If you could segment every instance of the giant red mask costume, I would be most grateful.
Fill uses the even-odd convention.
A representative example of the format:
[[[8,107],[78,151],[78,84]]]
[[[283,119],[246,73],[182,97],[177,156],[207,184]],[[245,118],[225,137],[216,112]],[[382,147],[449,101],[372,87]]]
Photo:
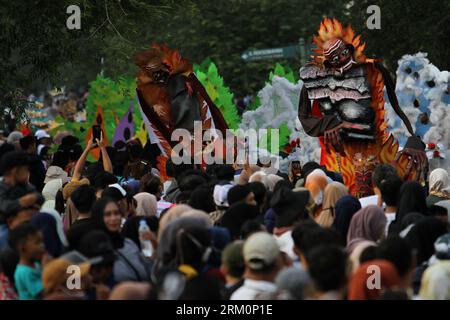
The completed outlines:
[[[329,170],[341,173],[352,194],[360,197],[372,194],[371,175],[376,164],[381,163],[392,163],[404,179],[415,179],[424,182],[427,172],[428,165],[423,143],[419,137],[415,136],[408,118],[400,108],[395,93],[395,85],[388,72],[379,61],[367,58],[363,53],[365,45],[360,42],[360,36],[356,36],[350,26],[343,28],[339,21],[325,18],[321,24],[317,35],[314,36],[314,43],[317,47],[314,52],[313,60],[300,69],[300,78],[305,82],[300,95],[299,118],[306,133],[320,138],[322,149],[321,163]],[[386,129],[384,103],[384,87],[390,102],[397,115],[402,119],[411,136],[402,151],[398,152],[399,148],[398,143]]]

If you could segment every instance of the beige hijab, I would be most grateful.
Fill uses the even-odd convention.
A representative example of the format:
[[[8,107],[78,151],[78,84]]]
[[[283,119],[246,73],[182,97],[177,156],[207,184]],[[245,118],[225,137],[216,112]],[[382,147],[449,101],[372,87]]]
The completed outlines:
[[[157,200],[155,196],[149,193],[143,192],[137,194],[133,197],[136,201],[137,202],[136,213],[137,216],[143,216],[148,217],[155,216],[157,212]]]
[[[324,191],[324,197],[322,206],[322,210],[319,215],[315,217],[315,221],[322,227],[329,227],[333,224],[335,216],[335,212],[334,212],[337,201],[344,196],[348,194],[348,190],[346,186],[341,183],[337,182],[332,182],[327,185]]]

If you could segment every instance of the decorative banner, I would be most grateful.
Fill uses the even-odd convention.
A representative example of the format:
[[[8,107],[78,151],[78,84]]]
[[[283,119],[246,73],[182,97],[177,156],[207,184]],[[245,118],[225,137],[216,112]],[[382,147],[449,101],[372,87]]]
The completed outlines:
[[[100,125],[102,130],[103,140],[105,144],[105,145],[109,145],[108,140],[108,138],[106,134],[105,125],[103,119],[103,114],[102,109],[100,105],[98,105],[96,117],[94,121],[93,125]],[[91,150],[90,154],[98,160],[100,157],[100,148],[96,148],[92,150]],[[92,137],[92,125],[88,130],[85,141],[86,145]]]
[[[123,141],[125,143],[134,136],[134,132],[133,111],[133,102],[131,99],[129,108],[127,112],[122,118],[116,128],[112,142],[113,146],[119,141]]]

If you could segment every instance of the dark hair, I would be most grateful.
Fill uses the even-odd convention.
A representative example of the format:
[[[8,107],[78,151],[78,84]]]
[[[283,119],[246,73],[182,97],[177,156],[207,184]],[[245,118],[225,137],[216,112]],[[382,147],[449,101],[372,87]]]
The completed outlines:
[[[440,216],[447,216],[448,214],[448,210],[444,207],[437,205],[432,205],[428,207],[428,211],[429,215],[433,217]]]
[[[96,175],[94,180],[95,180],[94,186],[96,190],[102,190],[106,189],[109,185],[117,183],[118,181],[117,179],[112,173],[104,171],[102,171]]]
[[[29,135],[20,139],[19,141],[21,148],[21,149],[25,151],[33,145],[36,145],[36,141],[34,137],[30,135]]]
[[[63,169],[65,169],[67,166],[69,162],[69,155],[67,152],[61,151],[56,151],[53,155],[51,166],[57,166]]]
[[[28,155],[26,152],[22,151],[12,151],[5,154],[4,154],[1,160],[0,169],[0,175],[4,175],[8,173],[14,168],[22,166],[28,166],[29,164],[29,160]]]
[[[311,250],[321,245],[326,245],[333,244],[341,246],[342,240],[339,234],[336,230],[329,228],[324,228],[317,226],[319,225],[313,226],[307,219],[303,225],[297,226],[294,229],[292,233],[292,237],[296,246],[302,253],[306,257]]]
[[[113,199],[116,202],[118,202],[125,198],[126,198],[117,188],[113,187],[107,187],[102,193],[101,198],[105,197]]]
[[[409,243],[412,248],[416,250],[417,254],[417,266],[428,260],[435,252],[434,243],[439,237],[447,232],[447,228],[446,224],[437,219],[433,217],[427,217],[422,220],[416,223],[407,235],[406,234],[405,240]]]
[[[197,188],[191,193],[188,203],[189,207],[190,206],[194,209],[202,210],[207,213],[213,212],[216,209],[215,204],[213,197],[213,190],[211,190],[211,188],[201,186]]]
[[[409,181],[404,183],[400,189],[399,194],[400,195],[397,209],[396,218],[394,222],[396,223],[402,220],[403,217],[412,212],[418,212],[427,215],[426,196],[425,189],[417,182],[413,181]]]
[[[218,281],[213,277],[201,274],[191,279],[187,280],[183,291],[178,300],[221,300],[222,298],[221,289]]]
[[[264,203],[264,199],[265,199],[267,194],[267,190],[265,186],[262,182],[256,181],[257,182],[252,182],[248,184],[250,188],[250,190],[254,193],[255,199],[258,205],[259,206],[260,206]]]
[[[234,180],[235,170],[232,165],[228,165],[224,164],[222,165],[218,165],[215,170],[216,178],[220,181],[224,180],[225,181],[232,181]]]
[[[245,222],[244,223],[241,227],[241,238],[244,239],[248,238],[251,234],[262,231],[261,224],[258,220],[249,220]]]
[[[360,255],[359,259],[359,263],[362,264],[369,261],[377,259],[376,258],[376,246],[374,245],[370,245],[364,249],[363,250]]]
[[[19,253],[18,247],[22,246],[29,236],[32,236],[37,234],[41,231],[35,225],[30,222],[25,222],[18,225],[18,226],[13,229],[9,231],[8,238],[8,243],[10,247],[18,253]]]
[[[142,176],[150,172],[151,171],[151,167],[148,162],[144,160],[138,159],[131,162],[128,162],[124,169],[123,176],[125,178],[133,178],[137,180],[141,180]]]
[[[115,203],[119,207],[117,203],[114,199],[107,197],[102,197],[96,201],[92,207],[91,212],[91,217],[93,225],[95,230],[99,230],[103,231],[107,233],[115,249],[123,247],[124,243],[124,240],[120,233],[113,233],[108,230],[104,222],[104,211],[106,207],[109,203]]]
[[[376,166],[372,175],[372,182],[374,186],[380,189],[381,189],[381,185],[382,181],[389,177],[391,177],[397,175],[397,173],[396,169],[392,166],[387,164],[380,164]]]
[[[249,185],[247,184],[245,185],[236,185],[233,187],[229,189],[228,193],[227,198],[229,205],[230,206],[231,206],[242,201],[252,192]]]
[[[192,191],[198,187],[206,183],[206,181],[202,176],[198,175],[187,175],[181,179],[179,183],[179,187],[180,191]]]
[[[140,182],[139,192],[146,192],[155,195],[159,192],[162,185],[161,179],[157,176],[151,173],[147,173],[141,177]]]
[[[398,203],[399,199],[399,191],[403,183],[403,181],[396,175],[392,175],[381,181],[381,183],[379,187],[383,201],[385,202],[387,206],[391,206],[396,207]]]
[[[94,230],[89,232],[82,237],[78,246],[78,250],[84,255],[88,258],[94,258],[101,257],[102,261],[97,265],[110,265],[114,263],[115,257],[114,249],[109,237],[104,231],[98,230]]]
[[[376,258],[379,259],[387,260],[393,263],[397,270],[400,276],[404,276],[411,270],[412,264],[412,249],[407,241],[397,236],[393,236],[386,239],[379,244],[376,248]]]
[[[323,245],[313,248],[306,257],[308,265],[308,271],[312,278],[317,288],[318,289],[323,292],[340,289],[346,282],[347,257],[343,249],[339,246],[327,244],[329,245]]]
[[[6,142],[4,142],[4,143],[0,145],[0,161],[2,157],[2,156],[7,153],[15,150],[15,149],[14,145]]]
[[[71,193],[70,198],[76,209],[81,213],[89,213],[93,205],[96,200],[96,193],[94,188],[88,185],[81,185]]]

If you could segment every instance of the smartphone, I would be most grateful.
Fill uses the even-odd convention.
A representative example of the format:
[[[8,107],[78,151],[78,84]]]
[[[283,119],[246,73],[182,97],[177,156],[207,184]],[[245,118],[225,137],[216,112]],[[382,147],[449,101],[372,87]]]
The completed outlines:
[[[101,136],[102,130],[100,126],[101,125],[93,125],[92,128],[92,134],[94,143],[96,143],[97,138],[99,141],[101,140]]]

